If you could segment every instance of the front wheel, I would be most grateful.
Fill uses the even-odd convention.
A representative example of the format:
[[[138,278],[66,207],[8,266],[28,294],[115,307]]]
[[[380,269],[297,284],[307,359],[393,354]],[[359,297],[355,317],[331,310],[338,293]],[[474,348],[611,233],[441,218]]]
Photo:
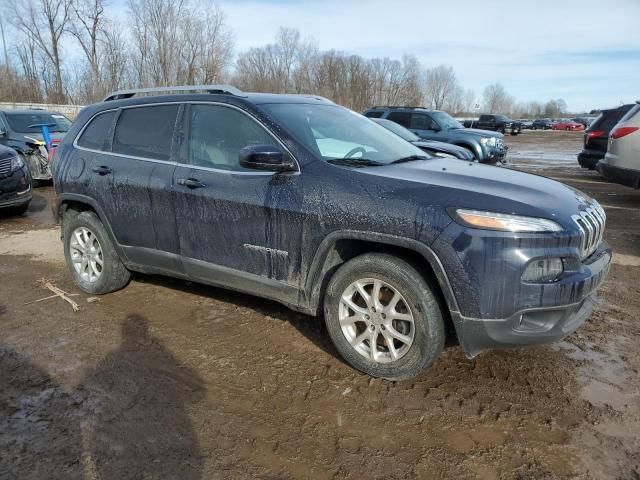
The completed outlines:
[[[95,294],[104,294],[121,289],[129,282],[130,273],[121,261],[102,223],[95,213],[89,211],[85,211],[76,215],[67,213],[64,218],[63,231],[65,260],[77,286],[86,293]]]
[[[331,278],[325,297],[324,308],[325,322],[332,341],[343,358],[353,367],[372,376],[395,380],[407,379],[417,375],[437,358],[444,348],[445,331],[442,313],[432,289],[422,276],[409,263],[392,255],[371,253],[359,256],[345,263]]]

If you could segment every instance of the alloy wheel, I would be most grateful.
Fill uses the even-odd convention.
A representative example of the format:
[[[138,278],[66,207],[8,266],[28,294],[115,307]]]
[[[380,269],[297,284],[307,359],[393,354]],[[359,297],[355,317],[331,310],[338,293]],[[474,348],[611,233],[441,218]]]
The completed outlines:
[[[92,283],[96,282],[102,276],[104,259],[102,248],[98,239],[92,231],[85,227],[78,227],[73,232],[69,241],[71,261],[76,272],[83,280]]]
[[[364,278],[354,282],[348,286],[341,296],[339,308],[339,320],[342,332],[353,349],[368,360],[378,363],[390,363],[398,360],[407,354],[413,343],[415,335],[415,325],[414,318],[408,303],[397,289],[391,285],[381,280],[373,278]]]

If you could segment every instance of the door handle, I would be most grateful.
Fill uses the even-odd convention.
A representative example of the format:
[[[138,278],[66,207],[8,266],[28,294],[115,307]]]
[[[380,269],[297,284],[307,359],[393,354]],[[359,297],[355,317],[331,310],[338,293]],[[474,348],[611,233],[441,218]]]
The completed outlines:
[[[179,178],[177,181],[178,185],[185,186],[192,189],[205,187],[206,185],[196,179],[190,178]]]
[[[106,166],[97,166],[99,167],[94,167],[93,166],[92,171],[99,174],[100,175],[106,175],[112,173],[112,169]]]

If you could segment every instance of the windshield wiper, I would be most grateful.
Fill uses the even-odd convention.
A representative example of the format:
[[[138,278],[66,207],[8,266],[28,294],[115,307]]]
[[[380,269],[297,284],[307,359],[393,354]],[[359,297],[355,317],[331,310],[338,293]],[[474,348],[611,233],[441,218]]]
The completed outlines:
[[[374,166],[382,166],[386,164],[380,162],[364,158],[333,158],[326,161],[329,163],[338,165],[351,166],[361,167]]]
[[[433,158],[432,157],[424,155],[410,155],[412,156],[403,157],[390,162],[390,164],[406,163],[407,162],[421,160],[427,160],[431,158]]]

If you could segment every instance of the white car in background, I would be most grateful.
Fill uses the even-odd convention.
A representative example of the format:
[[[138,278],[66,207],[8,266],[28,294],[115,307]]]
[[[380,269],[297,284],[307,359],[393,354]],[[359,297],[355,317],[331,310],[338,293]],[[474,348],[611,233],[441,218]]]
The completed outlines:
[[[597,166],[598,171],[609,181],[622,184],[636,189],[640,189],[640,100],[614,127],[609,136],[607,152],[604,159],[600,160]]]

